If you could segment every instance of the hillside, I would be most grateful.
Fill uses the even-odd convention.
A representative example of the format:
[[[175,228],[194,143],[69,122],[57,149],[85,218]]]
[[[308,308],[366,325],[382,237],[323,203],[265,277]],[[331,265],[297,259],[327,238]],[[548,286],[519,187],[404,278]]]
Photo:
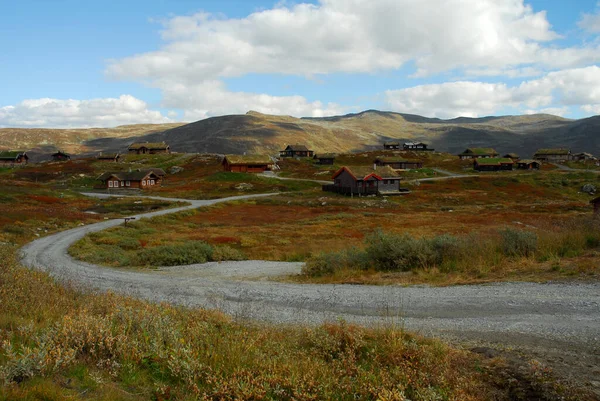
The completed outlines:
[[[436,150],[457,153],[468,147],[493,147],[500,152],[516,152],[523,156],[531,156],[539,147],[570,147],[574,152],[583,151],[600,154],[600,138],[596,135],[600,128],[600,116],[577,120],[571,120],[547,114],[474,118],[462,117],[446,120],[399,113],[368,110],[363,112],[341,116],[318,118],[302,118],[268,115],[252,111],[242,115],[229,115],[210,118],[187,124],[127,126],[110,129],[70,130],[40,130],[0,129],[0,147],[38,149],[60,148],[75,153],[89,153],[99,151],[124,151],[132,141],[167,141],[175,152],[239,153],[276,152],[288,144],[303,143],[318,152],[349,152],[379,149],[383,141],[396,140],[415,140],[427,142]]]

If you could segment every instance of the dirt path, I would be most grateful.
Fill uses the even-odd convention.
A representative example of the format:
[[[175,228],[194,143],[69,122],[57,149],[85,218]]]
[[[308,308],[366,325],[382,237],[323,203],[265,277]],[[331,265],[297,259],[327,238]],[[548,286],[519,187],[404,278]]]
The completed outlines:
[[[540,349],[559,355],[560,363],[579,364],[580,370],[600,366],[600,283],[509,283],[435,288],[424,286],[403,287],[393,286],[321,285],[293,284],[269,281],[269,277],[299,273],[302,263],[253,261],[227,262],[165,268],[146,272],[100,267],[72,259],[67,252],[70,245],[87,234],[122,224],[120,219],[83,226],[38,239],[22,248],[22,261],[24,265],[45,271],[61,281],[99,291],[112,291],[156,302],[167,302],[193,307],[217,308],[238,318],[256,319],[280,323],[300,323],[313,324],[341,319],[365,325],[391,325],[462,342],[473,340],[503,345]],[[190,203],[191,205],[135,216],[140,219],[237,199],[245,199],[265,195],[241,196],[216,200],[202,200],[169,199]]]

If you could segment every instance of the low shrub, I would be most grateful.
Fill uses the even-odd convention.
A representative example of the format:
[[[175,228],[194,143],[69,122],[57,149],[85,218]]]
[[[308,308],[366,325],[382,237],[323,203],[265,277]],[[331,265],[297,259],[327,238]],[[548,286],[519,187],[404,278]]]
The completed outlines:
[[[214,261],[222,261],[231,260],[236,261],[243,260],[247,259],[245,255],[242,251],[226,245],[221,246],[213,247],[212,258],[210,258]]]
[[[501,237],[501,244],[500,244],[502,252],[505,256],[514,257],[527,257],[532,255],[537,251],[538,243],[538,235],[532,232],[508,228],[498,231]]]
[[[204,263],[212,259],[213,249],[208,243],[197,241],[179,244],[169,245],[165,245],[149,248],[145,248],[137,254],[135,264],[142,266],[166,266],[185,265],[199,263]]]

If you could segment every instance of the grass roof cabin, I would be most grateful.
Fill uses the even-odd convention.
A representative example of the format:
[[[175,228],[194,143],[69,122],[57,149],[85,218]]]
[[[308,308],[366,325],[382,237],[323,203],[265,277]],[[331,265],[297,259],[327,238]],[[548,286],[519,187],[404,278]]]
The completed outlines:
[[[333,165],[336,155],[332,153],[324,153],[322,154],[315,154],[314,159],[318,161],[316,162],[321,165]]]
[[[101,182],[103,188],[110,189],[148,189],[154,187],[160,187],[162,179],[150,169],[144,170],[113,172],[105,172],[96,179]]]
[[[516,161],[520,159],[519,155],[515,153],[508,153],[504,155],[503,158],[509,158],[513,160],[514,161]]]
[[[269,155],[226,155],[222,162],[223,167],[225,171],[234,172],[238,172],[259,173],[272,169],[273,162]]]
[[[537,150],[533,157],[534,159],[542,162],[559,163],[563,163],[571,160],[571,153],[570,149],[564,148],[545,148]]]
[[[474,169],[477,171],[501,171],[512,170],[514,165],[514,161],[509,158],[482,158],[474,160]]]
[[[110,162],[119,162],[120,158],[120,154],[118,153],[106,153],[100,152],[97,156],[97,160],[101,161]]]
[[[166,153],[170,153],[170,149],[169,145],[164,142],[151,143],[149,142],[144,142],[142,143],[132,143],[128,148],[128,152],[131,154],[153,154]]]
[[[539,170],[541,166],[541,162],[531,159],[524,159],[516,161],[516,168],[522,170]]]
[[[22,164],[27,164],[29,158],[26,153],[27,152],[17,150],[15,151],[0,151],[0,165],[8,165],[12,166]]]
[[[495,158],[500,154],[492,148],[468,148],[458,155],[461,159],[467,159],[488,158]]]
[[[344,166],[333,175],[334,184],[324,185],[322,188],[323,191],[333,192],[348,195],[399,195],[403,193],[408,193],[409,191],[401,189],[399,185],[401,178],[395,170],[388,166],[374,168],[370,167],[356,166]]]
[[[66,161],[71,160],[71,156],[61,151],[59,151],[57,152],[52,154],[51,157],[52,161]]]
[[[388,166],[394,169],[417,169],[423,167],[423,162],[416,160],[408,160],[398,157],[377,157],[374,161],[374,165],[379,166]]]
[[[428,145],[422,142],[405,142],[403,145],[403,150],[408,151],[434,151],[434,149],[432,149],[428,148]]]

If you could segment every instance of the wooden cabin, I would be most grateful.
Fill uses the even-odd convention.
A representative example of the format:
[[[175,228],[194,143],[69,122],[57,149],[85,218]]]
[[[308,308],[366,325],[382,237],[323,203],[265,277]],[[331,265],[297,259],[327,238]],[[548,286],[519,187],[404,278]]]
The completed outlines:
[[[541,165],[541,162],[535,160],[529,159],[522,159],[524,160],[520,160],[516,161],[516,168],[522,170],[536,170],[540,169]]]
[[[534,155],[533,158],[538,161],[544,162],[555,163],[563,163],[571,160],[571,153],[570,149],[564,148],[555,148],[551,149],[538,149]]]
[[[109,189],[147,189],[155,187],[160,187],[162,179],[151,170],[136,170],[138,171],[114,172],[106,172],[99,176],[97,180],[101,181],[104,188]]]
[[[318,161],[316,162],[320,165],[333,165],[336,155],[331,153],[325,153],[323,154],[319,154],[314,156],[314,159]]]
[[[590,153],[586,152],[582,152],[580,153],[572,154],[571,156],[571,160],[579,162],[594,161],[598,160],[597,158]]]
[[[13,166],[18,165],[27,164],[29,159],[25,151],[0,151],[0,166]]]
[[[120,154],[118,153],[105,153],[101,152],[96,156],[97,160],[107,162],[119,162],[120,158]]]
[[[128,148],[128,152],[131,154],[153,154],[170,153],[170,147],[165,142],[161,142],[155,143],[143,142],[145,143],[132,143]]]
[[[434,149],[429,149],[427,144],[420,142],[407,142],[403,144],[403,150],[408,151],[434,151]]]
[[[288,145],[284,150],[280,151],[280,157],[292,157],[296,158],[313,157],[315,151],[309,149],[304,145],[298,144],[293,145]]]
[[[457,156],[464,160],[467,159],[490,158],[494,158],[498,157],[499,153],[492,148],[468,148]]]
[[[513,170],[514,162],[511,158],[483,158],[479,159],[474,159],[474,169],[477,171],[502,171]]]
[[[385,142],[383,145],[384,149],[387,150],[396,150],[400,149],[400,143],[398,142]]]
[[[516,161],[520,159],[519,155],[515,153],[508,153],[504,155],[503,158],[509,158],[516,162]]]
[[[345,166],[338,170],[333,176],[333,184],[324,185],[321,190],[331,192],[349,195],[397,195],[410,192],[407,190],[401,189],[399,185],[402,178],[391,167],[387,166],[376,168],[367,167]]]
[[[273,162],[268,155],[226,155],[222,162],[225,171],[234,172],[260,173],[271,169]]]
[[[67,161],[71,160],[71,156],[61,151],[59,151],[51,155],[52,161]]]
[[[424,167],[422,161],[408,160],[402,158],[394,157],[379,157],[374,160],[374,165],[379,166],[388,166],[394,169],[416,169]]]

